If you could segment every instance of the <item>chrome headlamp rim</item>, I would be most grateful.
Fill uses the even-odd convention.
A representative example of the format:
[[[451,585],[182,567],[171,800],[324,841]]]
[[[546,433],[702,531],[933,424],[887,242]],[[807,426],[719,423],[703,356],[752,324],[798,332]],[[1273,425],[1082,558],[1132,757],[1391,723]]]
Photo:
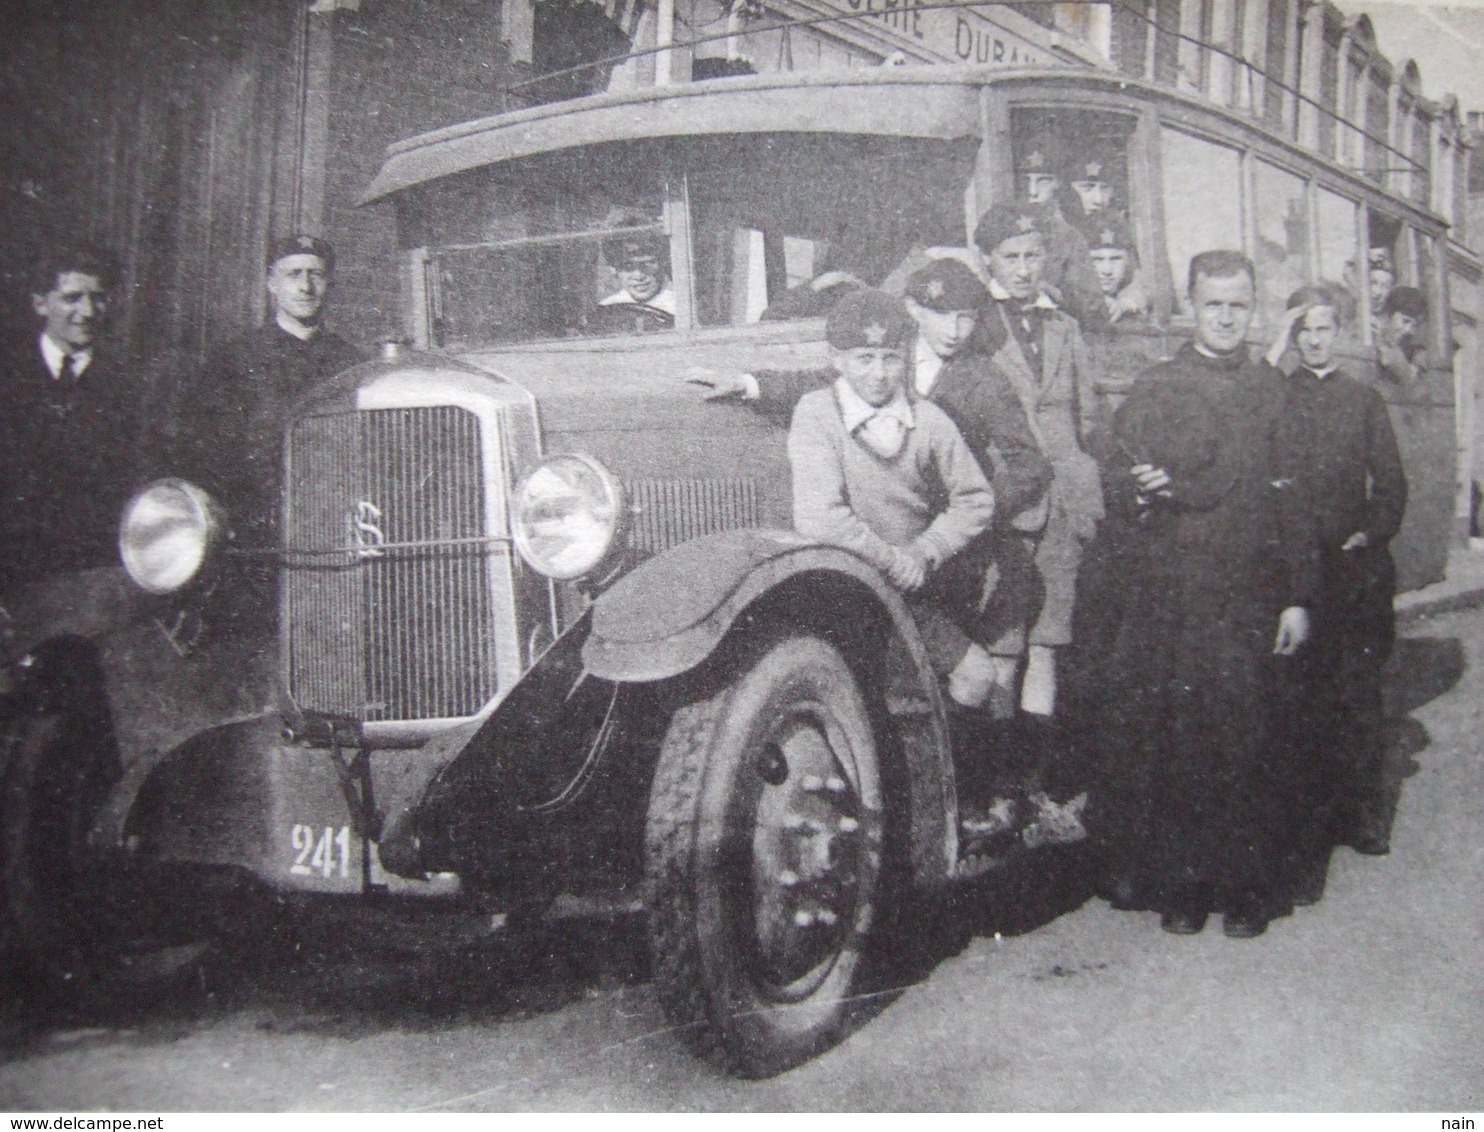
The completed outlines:
[[[513,541],[522,560],[539,574],[556,581],[573,581],[593,573],[609,558],[617,540],[626,511],[624,490],[620,482],[599,459],[581,452],[559,454],[545,457],[521,479],[511,497],[511,527]],[[603,524],[601,538],[584,553],[565,564],[557,563],[534,542],[533,533],[527,523],[527,506],[530,494],[540,482],[539,477],[557,467],[574,464],[591,475],[601,489],[603,504],[599,517]]]
[[[226,534],[221,508],[205,490],[179,477],[168,477],[151,482],[135,492],[123,509],[119,523],[118,542],[121,561],[130,579],[147,593],[158,595],[177,593],[199,577]]]

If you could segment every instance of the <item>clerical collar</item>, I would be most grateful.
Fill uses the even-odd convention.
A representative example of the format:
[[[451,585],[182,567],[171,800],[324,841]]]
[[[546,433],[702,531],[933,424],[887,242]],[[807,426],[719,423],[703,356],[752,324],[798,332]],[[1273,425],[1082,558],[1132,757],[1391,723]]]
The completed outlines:
[[[1018,302],[997,279],[991,277],[989,281],[989,290],[992,298],[998,302]],[[1037,294],[1034,300],[1025,305],[1044,310],[1057,310],[1057,304],[1044,291]]]
[[[1322,380],[1335,372],[1340,368],[1338,363],[1332,363],[1320,369],[1315,368],[1301,363],[1301,368],[1311,374],[1316,378]]]
[[[1193,341],[1192,345],[1195,352],[1209,359],[1224,362],[1229,362],[1242,356],[1245,350],[1245,346],[1240,346],[1227,354],[1219,354],[1209,349],[1198,341]]]
[[[53,378],[59,378],[65,363],[70,355],[72,362],[72,371],[75,376],[80,376],[92,361],[93,355],[92,347],[70,353],[57,344],[44,330],[40,335],[40,348],[45,362]]]
[[[281,330],[293,337],[306,342],[312,339],[318,332],[318,325],[307,326],[295,320],[289,319],[281,312],[276,312],[275,317],[276,323]]]

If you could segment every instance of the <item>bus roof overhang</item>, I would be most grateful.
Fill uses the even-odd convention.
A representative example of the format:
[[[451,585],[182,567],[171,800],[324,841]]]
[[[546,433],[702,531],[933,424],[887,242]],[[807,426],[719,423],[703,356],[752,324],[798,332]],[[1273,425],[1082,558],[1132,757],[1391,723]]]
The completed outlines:
[[[524,157],[605,142],[743,133],[803,132],[952,140],[977,136],[981,127],[977,91],[983,80],[964,68],[882,68],[864,72],[718,79],[566,101],[449,127],[393,144],[376,178],[361,199],[363,204],[438,178]]]

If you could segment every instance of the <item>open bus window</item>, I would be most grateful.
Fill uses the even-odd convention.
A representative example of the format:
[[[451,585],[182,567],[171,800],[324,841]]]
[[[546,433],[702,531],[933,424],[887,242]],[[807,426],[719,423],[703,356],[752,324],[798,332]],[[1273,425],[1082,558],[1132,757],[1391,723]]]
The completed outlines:
[[[1137,120],[1128,114],[1080,109],[1022,106],[1011,109],[1011,124],[1014,190],[1017,197],[1050,208],[1061,220],[1049,231],[1044,281],[1060,295],[1063,307],[1086,326],[1101,326],[1110,317],[1124,318],[1126,327],[1147,316],[1151,305],[1147,274],[1139,268],[1139,235],[1130,225],[1129,143]]]
[[[786,134],[697,140],[687,153],[697,318],[703,326],[822,316],[852,282],[879,287],[900,275],[900,267],[933,246],[962,246],[965,238],[964,195],[972,174],[974,147],[970,144],[912,139]]]
[[[1285,308],[1288,296],[1309,282],[1309,224],[1306,182],[1300,177],[1264,160],[1257,159],[1255,175],[1255,245],[1252,256],[1257,272],[1259,313],[1265,326],[1277,325]]]
[[[1243,249],[1241,156],[1239,150],[1166,126],[1161,133],[1165,235],[1171,273],[1180,313],[1190,316],[1187,282],[1190,261],[1196,254],[1213,249]]]
[[[563,154],[509,169],[497,177],[475,175],[452,179],[420,201],[412,224],[404,217],[404,241],[429,247],[425,276],[430,340],[437,346],[519,341],[594,333],[625,333],[673,327],[674,301],[669,285],[668,238],[662,223],[664,191],[654,156],[614,147],[578,161]]]

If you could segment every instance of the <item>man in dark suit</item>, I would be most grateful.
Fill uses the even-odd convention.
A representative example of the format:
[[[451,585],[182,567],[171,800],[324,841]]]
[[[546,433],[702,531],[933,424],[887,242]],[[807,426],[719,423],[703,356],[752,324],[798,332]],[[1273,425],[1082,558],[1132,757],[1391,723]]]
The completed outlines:
[[[137,388],[100,342],[116,272],[108,255],[87,247],[48,248],[34,263],[29,286],[31,307],[40,324],[36,332],[9,347],[0,381],[0,594],[51,574],[118,565],[117,526],[121,508],[137,485],[143,413]]]
[[[294,403],[320,381],[362,360],[360,352],[344,339],[324,329],[322,315],[333,282],[334,248],[324,240],[300,234],[275,241],[269,249],[265,284],[270,308],[266,323],[229,342],[177,393],[170,423],[170,471],[202,486],[224,506],[240,544],[259,547],[275,545],[282,482],[283,436]]]

